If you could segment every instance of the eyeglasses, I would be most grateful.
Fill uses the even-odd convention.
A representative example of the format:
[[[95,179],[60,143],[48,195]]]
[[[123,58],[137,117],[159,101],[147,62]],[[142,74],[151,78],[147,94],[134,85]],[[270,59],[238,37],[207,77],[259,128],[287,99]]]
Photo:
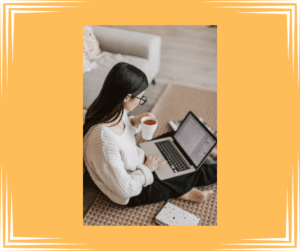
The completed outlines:
[[[140,101],[139,104],[142,105],[143,105],[147,102],[147,98],[148,97],[144,96],[141,98],[140,98],[136,96],[137,97],[133,97],[133,98],[137,98],[141,100]]]

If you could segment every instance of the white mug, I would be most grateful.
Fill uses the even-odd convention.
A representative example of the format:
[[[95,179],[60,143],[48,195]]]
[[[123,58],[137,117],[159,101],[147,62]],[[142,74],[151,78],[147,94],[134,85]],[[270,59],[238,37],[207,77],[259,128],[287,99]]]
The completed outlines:
[[[148,116],[147,117],[143,117],[141,120],[142,137],[145,140],[151,140],[156,129],[158,124],[158,120],[155,118]],[[148,125],[143,122],[148,120],[152,120],[156,122],[154,125]]]

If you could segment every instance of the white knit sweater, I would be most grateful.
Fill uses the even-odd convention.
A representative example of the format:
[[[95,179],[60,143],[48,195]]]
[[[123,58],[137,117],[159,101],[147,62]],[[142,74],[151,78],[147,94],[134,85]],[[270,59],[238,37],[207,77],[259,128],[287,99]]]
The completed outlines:
[[[124,109],[123,120],[126,126],[122,135],[118,135],[102,124],[98,124],[91,127],[84,137],[83,142],[83,158],[88,171],[91,177],[100,190],[114,202],[122,205],[126,205],[131,197],[139,195],[141,192],[143,187],[153,183],[154,179],[151,170],[143,164],[145,155],[143,150],[136,145],[135,134],[139,132],[141,128],[141,124],[137,129],[132,125],[130,120],[133,116],[128,118],[127,111]]]

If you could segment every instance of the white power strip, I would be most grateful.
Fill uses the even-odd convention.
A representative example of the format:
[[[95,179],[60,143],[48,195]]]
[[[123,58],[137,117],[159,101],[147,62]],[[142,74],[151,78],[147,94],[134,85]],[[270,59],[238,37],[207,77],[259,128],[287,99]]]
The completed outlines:
[[[178,129],[177,127],[173,121],[169,121],[168,123],[174,132],[175,131]]]

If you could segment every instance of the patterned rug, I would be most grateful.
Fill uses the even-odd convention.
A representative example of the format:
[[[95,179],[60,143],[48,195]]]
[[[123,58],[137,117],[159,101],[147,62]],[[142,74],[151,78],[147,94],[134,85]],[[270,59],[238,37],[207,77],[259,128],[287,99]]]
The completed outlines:
[[[101,226],[159,226],[155,222],[155,217],[165,204],[164,202],[132,208],[128,208],[123,206],[112,203],[100,190],[99,195],[89,210],[84,218],[83,223],[84,226],[93,226],[97,225]],[[172,204],[176,205],[200,218],[200,221],[198,225],[207,226],[212,226],[217,225],[217,184],[203,187],[196,187],[201,190],[213,190],[212,196],[206,201],[202,203],[198,203],[176,199],[169,200]],[[207,163],[216,163],[216,159],[213,155],[206,159]]]
[[[152,111],[156,116],[162,126],[158,127],[154,137],[155,137],[172,130],[167,124],[169,120],[182,120],[190,109],[198,116],[203,118],[214,132],[216,132],[217,118],[217,96],[216,92],[205,91],[173,85],[169,84],[159,98]],[[97,225],[110,226],[116,225],[127,226],[158,226],[155,222],[155,217],[164,205],[164,202],[132,208],[128,208],[111,202],[100,190],[97,198],[87,212],[83,220],[83,226]],[[198,225],[207,226],[213,226],[217,225],[217,183],[213,185],[197,188],[201,190],[213,190],[213,193],[205,202],[199,203],[177,199],[168,200],[170,202],[195,215],[201,219]],[[206,160],[206,163],[217,163],[216,148]],[[137,134],[137,143],[141,142],[141,135]],[[181,102],[176,106],[176,103],[179,98]],[[177,108],[174,110],[174,103]],[[189,102],[192,100],[196,102]]]

